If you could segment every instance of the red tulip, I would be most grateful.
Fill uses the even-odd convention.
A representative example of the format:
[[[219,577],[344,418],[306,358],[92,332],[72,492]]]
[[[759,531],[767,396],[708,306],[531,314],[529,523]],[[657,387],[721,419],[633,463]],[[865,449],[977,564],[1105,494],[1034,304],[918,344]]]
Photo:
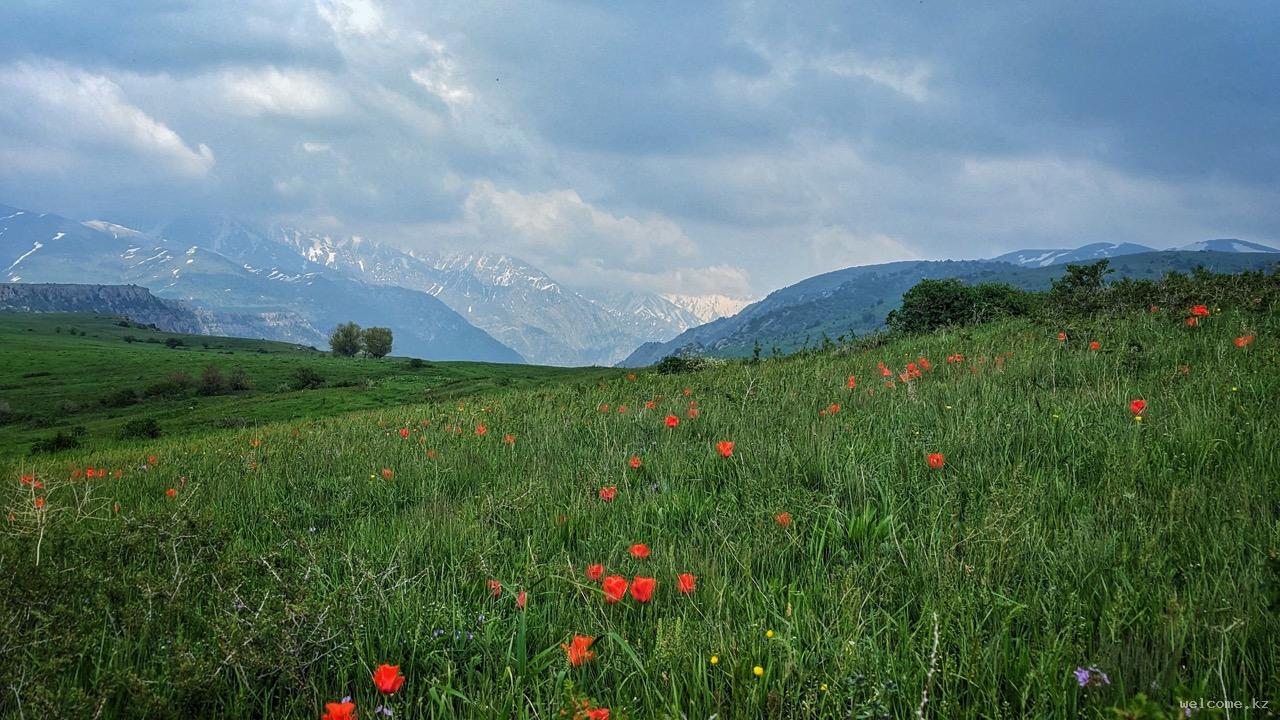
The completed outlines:
[[[850,375],[847,381],[847,388],[851,390],[856,389],[857,385],[856,376]]]
[[[400,436],[406,440],[410,435],[410,430],[407,428],[401,428],[399,431]]]
[[[595,657],[595,652],[589,649],[594,641],[594,637],[579,635],[574,635],[570,643],[562,643],[562,648],[565,650],[568,661],[572,666],[579,666]]]
[[[1205,305],[1194,305],[1190,310],[1190,315],[1197,317],[1207,317],[1211,314]]]
[[[516,607],[522,610],[526,607],[527,599],[527,595],[526,591],[522,590],[517,593],[516,600]]]
[[[175,488],[170,488],[166,490],[166,496],[171,498],[175,497],[177,493]]]
[[[1132,414],[1139,415],[1144,411],[1147,404],[1145,400],[1141,399],[1136,399],[1131,401],[1129,408]]]
[[[651,601],[656,587],[656,580],[651,577],[636,576],[633,579],[630,591],[633,598],[638,602],[643,603],[647,603]]]
[[[394,665],[382,664],[373,672],[372,681],[380,693],[388,695],[396,693],[403,685],[405,681],[405,677],[399,673],[399,665]]]
[[[342,702],[326,704],[326,713],[322,716],[321,720],[355,720],[355,713],[356,707],[354,703],[347,701]]]
[[[1064,332],[1059,332],[1057,337],[1060,342],[1065,342],[1067,339],[1067,334]]]
[[[606,601],[611,604],[619,602],[626,593],[628,585],[627,581],[622,576],[612,575],[604,578],[602,584],[602,590],[605,596]]]
[[[383,468],[381,472],[382,477],[386,480],[390,480],[394,478],[394,473],[392,469],[388,468]]]
[[[696,584],[696,576],[689,573],[685,573],[678,576],[678,586],[679,592],[686,594],[690,594],[695,590]]]

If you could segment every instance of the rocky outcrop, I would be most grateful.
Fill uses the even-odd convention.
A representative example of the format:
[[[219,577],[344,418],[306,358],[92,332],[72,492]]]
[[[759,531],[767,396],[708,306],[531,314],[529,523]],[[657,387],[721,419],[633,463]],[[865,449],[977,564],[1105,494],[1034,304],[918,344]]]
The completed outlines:
[[[155,297],[147,288],[135,285],[60,284],[55,283],[0,283],[0,312],[74,312],[119,316],[141,324],[153,324],[164,331],[197,334],[205,333],[204,324],[191,309],[178,302]]]

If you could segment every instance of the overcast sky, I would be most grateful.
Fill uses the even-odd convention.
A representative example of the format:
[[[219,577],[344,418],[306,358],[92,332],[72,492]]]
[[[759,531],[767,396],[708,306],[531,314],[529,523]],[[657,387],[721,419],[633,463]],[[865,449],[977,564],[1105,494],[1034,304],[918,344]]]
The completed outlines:
[[[1127,240],[1162,247],[1214,237],[1238,237],[1277,245],[1280,232],[1280,3],[1191,1],[1018,3],[918,2],[517,2],[374,0],[80,0],[5,0],[0,31],[0,203],[146,226],[176,215],[214,213],[381,239],[406,248],[499,250],[524,257],[568,284],[697,293],[760,294],[825,270],[897,259],[986,257],[1011,249]]]

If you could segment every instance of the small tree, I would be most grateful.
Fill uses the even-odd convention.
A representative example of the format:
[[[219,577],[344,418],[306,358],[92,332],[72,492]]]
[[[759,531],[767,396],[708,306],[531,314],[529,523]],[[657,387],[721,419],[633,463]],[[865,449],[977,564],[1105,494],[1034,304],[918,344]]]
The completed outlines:
[[[390,353],[392,349],[393,337],[392,332],[389,328],[377,327],[369,327],[363,333],[364,352],[372,358],[383,358]]]
[[[199,391],[201,395],[211,396],[220,395],[226,392],[226,382],[219,368],[213,365],[209,365],[202,372]]]
[[[350,357],[354,356],[360,351],[362,342],[362,334],[360,326],[352,321],[337,326],[331,334],[329,340],[332,351],[336,355]]]

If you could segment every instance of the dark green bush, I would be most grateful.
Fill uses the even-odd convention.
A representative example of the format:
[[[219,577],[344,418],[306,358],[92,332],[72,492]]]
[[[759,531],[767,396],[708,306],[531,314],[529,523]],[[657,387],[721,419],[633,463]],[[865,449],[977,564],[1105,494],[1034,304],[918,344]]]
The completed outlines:
[[[320,374],[310,367],[302,366],[293,372],[290,385],[295,390],[302,390],[317,389],[325,386],[325,380]]]
[[[128,421],[121,429],[120,434],[121,439],[154,439],[159,437],[162,433],[161,428],[156,420],[151,418],[137,419]]]

